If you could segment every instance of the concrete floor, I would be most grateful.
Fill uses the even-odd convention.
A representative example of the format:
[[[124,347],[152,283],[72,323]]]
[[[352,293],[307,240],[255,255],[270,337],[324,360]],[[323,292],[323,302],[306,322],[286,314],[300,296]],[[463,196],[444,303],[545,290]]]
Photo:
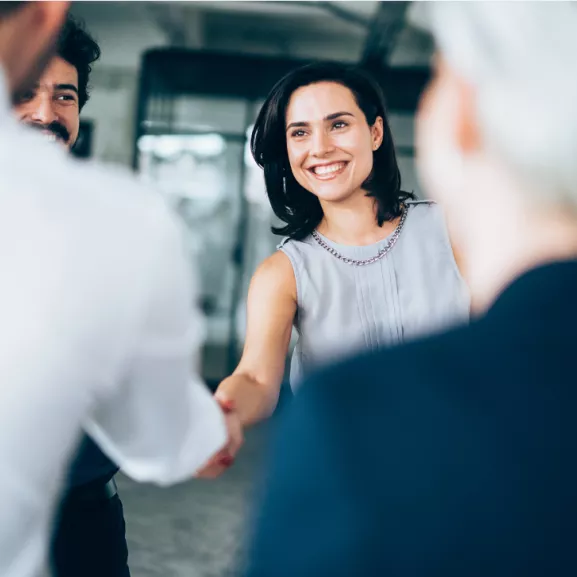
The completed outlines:
[[[231,577],[239,574],[245,549],[244,545],[250,529],[249,514],[259,480],[270,430],[272,423],[248,431],[243,448],[234,466],[221,478],[214,480],[195,480],[170,488],[161,489],[150,485],[139,485],[122,476],[118,479],[119,491],[125,509],[130,569],[133,577]]]
[[[276,412],[270,421],[245,432],[245,443],[233,467],[218,480],[194,480],[169,488],[159,488],[149,485],[138,484],[121,475],[116,477],[125,512],[131,577],[234,577],[240,574],[245,546],[251,526],[249,517],[265,459],[268,440],[278,418],[290,403],[292,396],[289,386],[282,388]],[[226,348],[207,347],[204,352],[203,376],[214,389],[226,373]]]

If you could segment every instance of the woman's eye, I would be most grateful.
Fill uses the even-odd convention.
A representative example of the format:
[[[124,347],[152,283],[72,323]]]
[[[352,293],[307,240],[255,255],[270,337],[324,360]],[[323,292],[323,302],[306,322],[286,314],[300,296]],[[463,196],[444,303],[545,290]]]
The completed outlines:
[[[303,130],[295,130],[292,134],[293,137],[298,137],[296,138],[302,137],[306,134],[305,133]]]
[[[334,123],[333,128],[339,129],[348,126],[348,125],[346,122],[342,121],[338,121]]]

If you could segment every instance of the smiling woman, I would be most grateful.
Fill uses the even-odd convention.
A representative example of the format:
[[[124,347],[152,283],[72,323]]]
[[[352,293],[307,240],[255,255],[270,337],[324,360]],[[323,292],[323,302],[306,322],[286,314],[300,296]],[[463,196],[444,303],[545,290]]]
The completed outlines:
[[[242,358],[235,372],[220,385],[215,395],[225,407],[235,407],[240,422],[246,426],[268,416],[276,406],[293,326],[299,334],[291,365],[291,386],[297,388],[303,377],[318,366],[348,354],[393,345],[468,319],[469,298],[454,258],[441,210],[433,203],[416,201],[411,193],[404,192],[382,93],[376,81],[358,68],[332,63],[320,63],[297,69],[281,80],[273,89],[262,108],[251,136],[251,150],[256,161],[264,170],[267,193],[274,212],[286,225],[272,231],[286,236],[278,251],[262,263],[252,279],[248,300],[246,340]],[[208,466],[206,476],[215,476],[232,462],[232,448]]]
[[[324,63],[304,67],[288,75],[277,84],[262,108],[254,129],[251,141],[252,151],[256,161],[264,170],[267,191],[273,210],[286,226],[276,232],[299,240],[309,235],[321,222],[330,201],[357,201],[359,196],[374,198],[376,202],[364,201],[374,213],[379,226],[400,216],[402,202],[414,196],[401,190],[401,180],[392,137],[385,111],[384,97],[376,81],[357,68],[331,63]],[[328,186],[318,186],[327,171],[333,175]]]

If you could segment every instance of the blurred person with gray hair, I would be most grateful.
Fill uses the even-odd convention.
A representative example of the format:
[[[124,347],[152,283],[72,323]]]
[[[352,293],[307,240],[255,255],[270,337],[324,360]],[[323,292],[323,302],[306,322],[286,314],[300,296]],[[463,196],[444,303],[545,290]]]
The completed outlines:
[[[84,94],[72,69],[60,62],[69,77],[57,91],[59,115],[37,131],[21,125],[10,105],[33,100],[35,87],[52,95],[52,83],[38,82],[44,69],[52,73],[59,32],[67,14],[68,2],[0,2],[0,273],[0,499],[0,576],[5,577],[37,577],[45,568],[52,520],[70,462],[85,430],[108,456],[134,479],[165,485],[188,479],[227,442],[233,426],[200,379],[197,360],[203,334],[202,318],[197,308],[181,230],[159,194],[142,188],[126,175],[71,158],[65,145],[78,134],[75,110]],[[87,570],[78,569],[78,577],[89,574]]]
[[[430,195],[444,205],[452,237],[459,248],[476,315],[472,324],[387,351],[364,355],[319,372],[305,383],[281,426],[266,481],[247,573],[249,577],[389,576],[506,577],[577,574],[577,441],[575,352],[577,317],[577,148],[577,7],[571,3],[429,3],[422,19],[432,31],[439,46],[432,79],[422,99],[417,121],[418,161],[423,183]]]

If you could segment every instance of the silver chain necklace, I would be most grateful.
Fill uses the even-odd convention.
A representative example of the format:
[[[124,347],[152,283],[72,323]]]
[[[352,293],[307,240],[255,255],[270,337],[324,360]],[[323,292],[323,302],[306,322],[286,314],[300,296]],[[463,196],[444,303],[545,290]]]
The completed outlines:
[[[399,223],[391,236],[389,241],[385,247],[379,250],[377,255],[368,259],[362,260],[357,260],[345,257],[333,248],[328,245],[320,236],[318,232],[315,230],[311,233],[314,240],[324,249],[336,258],[347,264],[355,266],[366,266],[374,263],[385,257],[392,249],[396,243],[399,237],[406,219],[408,211],[407,207],[404,207]]]

